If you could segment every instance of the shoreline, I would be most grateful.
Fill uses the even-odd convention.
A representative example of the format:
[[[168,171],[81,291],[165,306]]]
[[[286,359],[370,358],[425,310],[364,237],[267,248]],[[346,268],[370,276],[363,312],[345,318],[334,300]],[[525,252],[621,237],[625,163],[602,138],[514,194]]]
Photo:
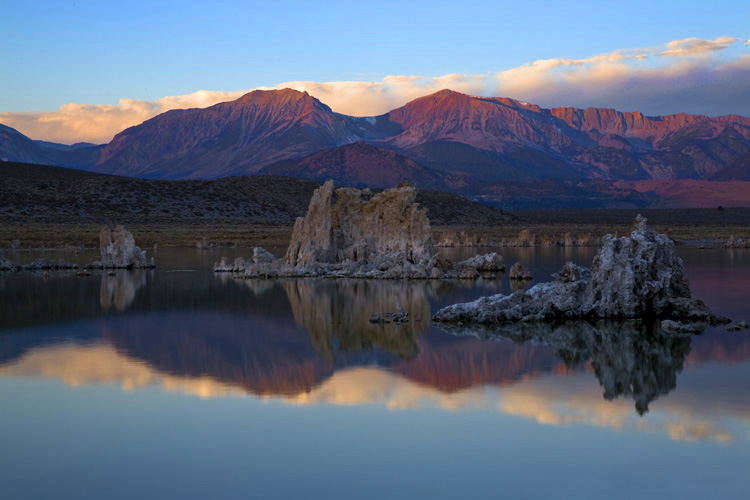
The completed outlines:
[[[164,222],[149,224],[127,221],[121,222],[134,236],[141,248],[162,247],[195,248],[199,242],[207,249],[220,248],[285,247],[289,244],[293,225],[268,225],[246,224],[241,221],[221,222],[212,221],[177,224]],[[0,249],[33,251],[52,250],[73,250],[99,248],[99,232],[106,222],[63,222],[11,223],[0,221]],[[528,231],[542,238],[558,238],[563,234],[601,236],[608,234],[629,234],[633,224],[622,222],[616,224],[572,223],[567,224],[541,223],[521,219],[515,224],[503,226],[437,226],[432,228],[433,241],[445,232],[462,233],[487,239],[488,244],[455,245],[456,248],[495,248],[502,239],[517,238],[521,231]],[[733,224],[719,227],[693,224],[668,226],[656,223],[651,226],[659,232],[667,232],[673,238],[689,246],[705,244],[714,245],[717,249],[731,237],[748,239],[750,235],[750,224]]]

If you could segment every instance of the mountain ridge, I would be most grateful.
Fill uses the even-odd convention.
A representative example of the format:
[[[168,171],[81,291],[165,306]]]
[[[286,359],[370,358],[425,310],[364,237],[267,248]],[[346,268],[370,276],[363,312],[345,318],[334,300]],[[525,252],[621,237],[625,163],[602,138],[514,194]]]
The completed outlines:
[[[445,89],[413,100],[377,117],[355,117],[333,112],[331,108],[306,92],[286,89],[252,91],[235,100],[203,108],[168,111],[120,132],[107,145],[62,150],[36,143],[9,127],[0,128],[0,157],[8,161],[25,161],[73,167],[97,172],[156,179],[198,179],[253,174],[271,165],[330,150],[330,158],[336,157],[336,148],[359,142],[394,151],[392,167],[379,166],[383,172],[396,171],[405,165],[404,156],[421,168],[411,168],[412,173],[434,172],[438,176],[452,176],[472,182],[597,179],[638,181],[648,179],[746,181],[750,176],[750,118],[737,115],[713,117],[683,114],[649,117],[638,111],[623,112],[608,108],[544,107],[504,97],[477,97]],[[347,164],[345,155],[331,168],[346,172],[357,165]],[[368,182],[378,184],[370,175]]]

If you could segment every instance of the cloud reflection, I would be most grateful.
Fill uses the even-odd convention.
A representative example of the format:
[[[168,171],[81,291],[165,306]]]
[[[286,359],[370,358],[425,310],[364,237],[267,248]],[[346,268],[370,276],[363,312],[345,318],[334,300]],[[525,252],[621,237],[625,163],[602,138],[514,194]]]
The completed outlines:
[[[732,405],[719,403],[709,408],[692,404],[691,397],[671,397],[663,401],[645,418],[637,417],[626,400],[608,401],[601,398],[595,382],[586,372],[563,376],[552,374],[518,381],[508,385],[484,385],[452,392],[447,392],[412,381],[380,367],[355,367],[337,371],[312,390],[293,394],[263,395],[259,397],[300,405],[381,405],[393,410],[436,408],[453,411],[493,411],[551,426],[588,425],[623,432],[644,432],[662,435],[677,441],[712,441],[726,444],[745,438],[750,434],[750,411],[741,395],[732,399]],[[161,373],[145,363],[127,357],[108,344],[91,345],[61,345],[31,349],[13,363],[0,367],[0,377],[17,378],[39,377],[59,380],[73,388],[93,384],[115,384],[128,391],[151,386],[160,386],[164,391],[195,396],[202,398],[241,397],[252,395],[245,387],[224,382],[208,376],[191,377]]]

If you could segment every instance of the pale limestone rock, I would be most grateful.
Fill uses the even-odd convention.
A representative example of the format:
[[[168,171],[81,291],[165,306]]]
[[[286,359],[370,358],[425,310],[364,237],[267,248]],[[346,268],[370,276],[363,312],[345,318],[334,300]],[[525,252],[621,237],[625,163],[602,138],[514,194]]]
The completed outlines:
[[[430,233],[426,210],[420,209],[415,202],[416,190],[413,185],[405,184],[374,195],[367,189],[342,188],[335,191],[336,201],[332,201],[335,187],[333,181],[328,181],[314,193],[306,216],[296,220],[285,261],[292,266],[308,266],[319,263],[333,263],[349,261],[369,261],[385,254],[404,253],[407,261],[417,263],[429,259]]]
[[[470,303],[453,305],[438,311],[433,320],[440,322],[460,322],[499,323],[509,321],[546,321],[561,318],[652,318],[718,322],[725,320],[713,315],[701,300],[691,299],[688,281],[685,277],[681,259],[674,256],[674,243],[667,237],[647,228],[645,219],[639,216],[636,220],[636,228],[629,236],[618,238],[608,236],[604,238],[604,245],[595,258],[592,271],[568,262],[553,282],[537,284],[526,292],[518,291],[509,296],[499,295],[484,297]]]
[[[750,248],[750,240],[746,240],[742,238],[736,238],[732,235],[726,242],[722,244],[722,248]]]
[[[89,265],[88,267],[109,269],[128,268],[144,268],[155,267],[152,259],[151,263],[147,263],[145,253],[135,243],[134,239],[131,233],[122,226],[118,225],[113,232],[107,226],[103,227],[99,235],[102,260]]]
[[[670,300],[674,298],[690,298],[689,283],[685,277],[681,259],[674,255],[674,243],[665,235],[646,228],[646,219],[639,216],[636,220],[636,229],[627,237],[616,238],[608,235],[604,237],[603,246],[595,257],[592,266],[593,275],[583,310],[597,317],[620,317],[631,318],[647,315],[661,317],[667,315],[672,307]]]
[[[255,248],[252,262],[244,262],[242,266],[228,264],[224,259],[213,267],[216,272],[244,272],[245,277],[254,278],[287,277],[315,277],[381,279],[408,279],[477,278],[482,273],[505,270],[502,257],[496,254],[477,256],[455,264],[431,254],[430,224],[425,211],[416,204],[416,190],[413,185],[405,183],[377,194],[368,189],[341,188],[336,190],[333,181],[329,181],[314,192],[306,217],[297,219],[285,257],[277,260],[268,252],[261,248]]]
[[[331,214],[332,210],[331,203],[335,185],[330,179],[314,192],[305,217],[298,217],[295,222],[286,256],[286,262],[293,266],[300,265],[304,266],[317,262],[329,262],[333,257],[331,236]]]
[[[261,247],[255,247],[253,250],[253,263],[257,264],[270,263],[276,260],[273,254]]]

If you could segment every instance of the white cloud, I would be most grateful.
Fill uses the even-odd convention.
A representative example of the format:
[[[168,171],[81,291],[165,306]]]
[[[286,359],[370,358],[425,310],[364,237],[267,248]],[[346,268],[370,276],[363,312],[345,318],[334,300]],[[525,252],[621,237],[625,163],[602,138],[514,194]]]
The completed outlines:
[[[658,55],[671,57],[680,56],[685,56],[726,49],[732,44],[738,41],[738,38],[728,37],[720,37],[713,40],[703,40],[693,37],[680,40],[672,41],[666,44],[666,49],[658,53]]]
[[[650,116],[682,112],[713,115],[728,114],[750,114],[750,56],[728,51],[739,39],[731,37],[719,37],[713,40],[689,38],[673,41],[659,47],[623,49],[579,59],[558,58],[537,60],[515,68],[481,75],[450,74],[434,77],[411,75],[389,75],[378,81],[333,81],[329,82],[291,81],[264,88],[291,88],[307,91],[338,112],[359,116],[371,116],[384,113],[418,97],[446,88],[473,95],[506,96],[543,106],[606,107],[624,110],[639,110]],[[179,96],[166,96],[154,102],[122,99],[115,105],[65,104],[56,111],[37,113],[0,113],[0,122],[17,129],[31,138],[67,143],[86,141],[100,143],[107,142],[118,132],[170,109],[203,107],[237,98],[251,89],[233,92],[201,91]]]
[[[207,107],[217,103],[236,99],[247,91],[224,92],[200,90],[191,94],[164,97],[156,101],[149,101],[122,99],[115,105],[78,104],[74,103],[64,104],[56,111],[35,113],[25,112],[12,112],[0,113],[0,122],[16,129],[31,138],[63,143],[70,143],[83,141],[97,143],[109,142],[115,134],[127,128],[138,124],[168,110],[201,107]]]

